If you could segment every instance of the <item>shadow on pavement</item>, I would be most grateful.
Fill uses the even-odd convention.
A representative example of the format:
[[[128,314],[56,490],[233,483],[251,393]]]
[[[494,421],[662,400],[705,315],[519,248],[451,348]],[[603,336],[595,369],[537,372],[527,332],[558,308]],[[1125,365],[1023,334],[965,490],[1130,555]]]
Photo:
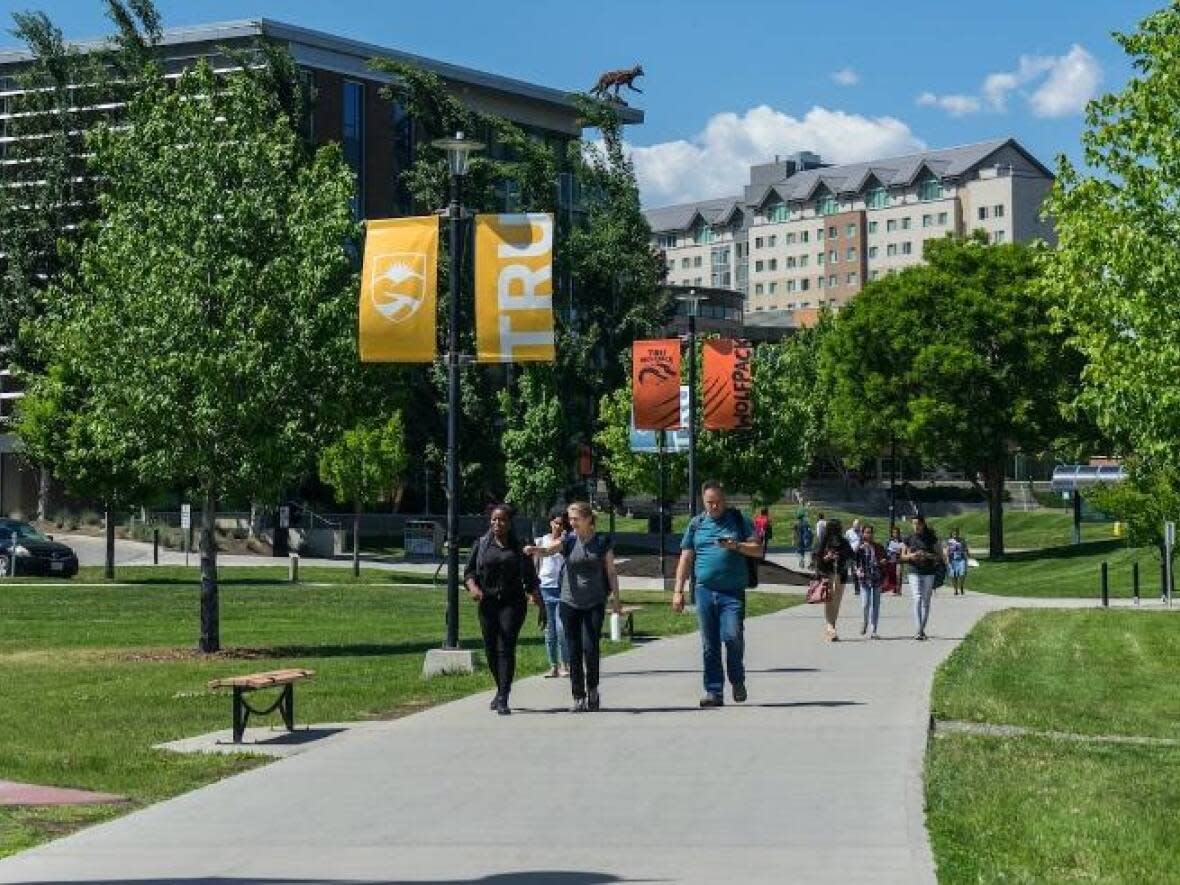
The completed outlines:
[[[477,878],[416,880],[404,879],[371,879],[349,880],[318,878],[273,878],[233,877],[108,879],[80,880],[58,883],[58,885],[606,885],[623,882],[652,883],[670,881],[664,880],[621,878],[610,873],[545,870],[514,873],[491,874]],[[19,885],[40,885],[42,880],[29,880]]]
[[[719,708],[701,708],[698,703],[690,706],[662,706],[636,707],[604,706],[599,711],[568,715],[596,716],[606,714],[623,714],[636,715],[652,713],[679,713],[690,712],[707,714]],[[728,704],[724,706],[756,708],[801,708],[810,707],[833,708],[849,706],[861,706],[864,702],[844,700],[823,700],[819,701],[772,702],[756,703],[749,702]],[[513,706],[512,713],[551,715],[569,713],[568,706],[542,708],[520,707]]]
[[[602,674],[603,679],[625,676],[642,676],[666,674],[701,674],[700,668],[693,669],[656,669],[625,671],[618,671]],[[794,668],[787,667],[783,668],[746,668],[746,673],[810,673],[819,672],[818,668],[804,667]]]

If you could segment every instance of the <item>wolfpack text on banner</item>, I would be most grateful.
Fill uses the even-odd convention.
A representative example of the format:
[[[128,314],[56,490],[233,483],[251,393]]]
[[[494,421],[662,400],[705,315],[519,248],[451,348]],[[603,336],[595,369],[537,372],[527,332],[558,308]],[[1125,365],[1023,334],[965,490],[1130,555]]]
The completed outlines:
[[[710,430],[751,429],[753,425],[752,402],[752,371],[753,351],[748,341],[737,339],[710,339],[703,344],[704,428]]]

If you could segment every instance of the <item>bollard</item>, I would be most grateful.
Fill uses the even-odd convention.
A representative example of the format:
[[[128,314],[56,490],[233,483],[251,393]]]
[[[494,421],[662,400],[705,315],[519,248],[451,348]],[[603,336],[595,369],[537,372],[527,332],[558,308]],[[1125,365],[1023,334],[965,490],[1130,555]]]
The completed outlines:
[[[298,575],[299,567],[299,555],[296,553],[289,553],[289,582],[293,583],[297,583],[299,579]]]
[[[1108,567],[1108,562],[1101,562],[1101,594],[1103,607],[1109,607]]]
[[[159,555],[160,533],[158,527],[153,527],[153,565],[159,565]]]
[[[1132,570],[1132,584],[1134,604],[1138,606],[1140,602],[1139,571],[1139,565],[1137,561],[1133,563]]]

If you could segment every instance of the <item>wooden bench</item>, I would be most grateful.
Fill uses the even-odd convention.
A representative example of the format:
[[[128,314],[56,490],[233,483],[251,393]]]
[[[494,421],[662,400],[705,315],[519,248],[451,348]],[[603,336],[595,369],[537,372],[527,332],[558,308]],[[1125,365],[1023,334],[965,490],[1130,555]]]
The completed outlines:
[[[293,687],[295,683],[312,677],[315,671],[309,669],[293,668],[211,680],[207,686],[212,690],[231,688],[233,692],[233,743],[241,743],[249,714],[264,716],[278,710],[288,731],[294,731]],[[274,704],[264,709],[257,709],[250,706],[245,697],[248,692],[279,686],[283,688]]]

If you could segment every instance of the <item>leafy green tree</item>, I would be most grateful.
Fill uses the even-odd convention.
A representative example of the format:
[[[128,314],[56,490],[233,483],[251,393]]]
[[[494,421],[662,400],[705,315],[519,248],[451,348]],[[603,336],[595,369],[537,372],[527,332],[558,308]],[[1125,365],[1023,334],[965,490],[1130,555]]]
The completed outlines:
[[[556,500],[567,483],[569,463],[566,453],[565,425],[560,383],[552,366],[530,365],[524,368],[514,390],[502,389],[499,394],[500,408],[505,417],[505,427],[501,440],[505,458],[506,499],[531,517],[541,516]]]
[[[270,493],[304,473],[313,454],[345,424],[355,376],[355,279],[346,245],[357,233],[348,207],[354,180],[335,145],[308,155],[277,98],[250,75],[216,76],[207,64],[197,64],[173,84],[151,78],[131,100],[124,127],[101,126],[88,140],[94,154],[92,172],[106,182],[99,198],[101,222],[82,249],[79,273],[56,292],[44,342],[45,362],[70,367],[63,376],[84,391],[95,451],[113,453],[150,484],[190,489],[202,500],[201,650],[220,648],[214,520],[217,500]],[[36,380],[29,393],[34,403],[49,397]]]
[[[878,455],[894,435],[905,450],[919,455],[926,463],[954,465],[983,480],[989,504],[989,544],[992,557],[1003,555],[1003,496],[1006,461],[1014,450],[1041,453],[1068,429],[1064,409],[1076,395],[1082,360],[1049,321],[1050,300],[1036,285],[1035,248],[1022,245],[989,246],[982,238],[927,241],[924,264],[871,283],[839,316],[823,350],[822,374],[830,436],[848,455],[864,458]]]
[[[351,500],[354,504],[353,549],[353,575],[360,576],[359,545],[360,523],[364,505],[372,505],[391,494],[394,485],[404,476],[409,460],[405,439],[405,429],[401,414],[396,413],[382,425],[357,426],[347,430],[321,453],[319,471],[321,479],[332,487],[340,500]]]
[[[1045,208],[1058,234],[1058,248],[1041,256],[1042,288],[1060,305],[1054,317],[1087,360],[1079,402],[1123,452],[1134,453],[1141,471],[1180,468],[1180,390],[1174,381],[1180,359],[1180,317],[1172,306],[1180,284],[1180,257],[1175,246],[1180,225],[1180,79],[1180,4],[1173,2],[1145,19],[1134,33],[1114,35],[1137,71],[1121,92],[1104,96],[1088,104],[1082,142],[1087,173],[1077,169],[1065,156],[1059,157],[1057,178]]]
[[[657,496],[659,491],[658,454],[638,453],[631,450],[630,433],[632,410],[632,395],[630,385],[625,385],[604,396],[599,405],[599,429],[594,438],[604,468],[621,494]],[[665,454],[665,475],[666,491],[670,499],[678,497],[687,486],[687,455],[673,453],[669,448]]]

